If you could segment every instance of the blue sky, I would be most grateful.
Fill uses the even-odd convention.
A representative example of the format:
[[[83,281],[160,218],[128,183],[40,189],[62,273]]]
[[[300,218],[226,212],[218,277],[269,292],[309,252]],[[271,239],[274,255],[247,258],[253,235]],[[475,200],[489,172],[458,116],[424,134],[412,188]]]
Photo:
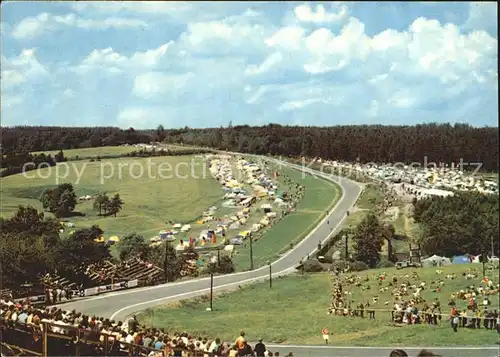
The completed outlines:
[[[306,2],[212,2],[78,2],[4,2],[2,6],[1,122],[3,126],[22,125],[106,126],[153,128],[160,124],[167,128],[180,127],[207,127],[243,124],[258,125],[273,123],[297,125],[381,124],[413,124],[425,122],[465,122],[478,126],[497,126],[498,111],[497,34],[497,3],[407,2]]]

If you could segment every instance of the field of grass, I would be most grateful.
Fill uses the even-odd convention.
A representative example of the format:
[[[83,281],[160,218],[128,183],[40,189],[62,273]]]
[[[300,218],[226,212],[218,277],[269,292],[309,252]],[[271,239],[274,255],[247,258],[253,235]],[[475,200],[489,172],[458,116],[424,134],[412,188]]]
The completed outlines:
[[[131,146],[109,146],[105,147],[96,147],[86,148],[72,149],[62,150],[67,160],[72,161],[70,160],[82,159],[114,157],[118,155],[124,155],[135,151],[146,150],[150,149]],[[198,149],[195,147],[185,147],[177,145],[162,145],[162,149],[173,151],[193,149]],[[56,155],[60,150],[54,150],[52,151],[44,151],[34,152],[31,154],[36,154],[45,153],[46,155],[50,154],[52,156]]]
[[[444,315],[449,312],[447,305],[450,294],[465,288],[471,284],[480,285],[480,279],[466,280],[460,275],[471,268],[480,271],[480,265],[455,265],[442,268],[445,272],[440,278],[436,278],[436,268],[426,268],[417,270],[421,280],[403,277],[411,274],[413,270],[380,269],[357,273],[360,276],[370,280],[362,283],[363,287],[370,286],[370,290],[344,285],[344,290],[349,291],[355,304],[371,300],[373,296],[378,295],[379,301],[370,307],[376,310],[376,319],[334,316],[326,313],[331,301],[331,282],[329,274],[324,273],[301,276],[297,275],[273,280],[272,290],[267,282],[241,287],[233,292],[217,294],[213,303],[213,311],[209,312],[205,311],[209,304],[207,296],[173,303],[159,308],[146,310],[138,316],[141,323],[157,327],[163,327],[171,331],[187,331],[196,335],[215,337],[219,337],[227,341],[233,341],[241,329],[245,330],[247,339],[254,341],[261,337],[268,342],[295,344],[322,344],[321,329],[326,327],[331,333],[330,344],[342,346],[418,346],[491,345],[499,342],[496,331],[459,329],[458,333],[453,332],[445,315],[438,326],[418,325],[396,327],[391,321],[391,313],[381,309],[391,309],[393,299],[389,292],[380,293],[375,277],[385,271],[388,275],[385,286],[396,276],[416,284],[423,280],[429,285],[437,279],[445,279],[441,293],[435,293],[430,289],[424,290],[421,295],[429,301],[439,298]],[[489,271],[490,278],[498,283],[498,271]],[[444,274],[454,273],[459,277],[455,280],[446,280]],[[498,306],[498,295],[491,297],[492,306]],[[465,308],[466,302],[457,300],[459,310]],[[386,300],[391,302],[388,306],[383,304]]]
[[[325,212],[340,198],[340,188],[336,185],[328,181],[307,175],[304,176],[300,171],[284,167],[280,170],[286,174],[295,182],[307,188],[306,189],[304,196],[297,206],[297,210],[289,215],[284,217],[274,225],[257,241],[253,243],[254,268],[265,265],[268,260],[273,260],[277,259],[279,254],[284,252],[290,249],[290,244],[296,244],[302,240],[307,234],[324,216]],[[245,244],[247,246],[238,248],[238,253],[234,256],[233,261],[237,270],[245,270],[250,268],[250,251],[249,244]]]
[[[117,217],[99,217],[97,212],[93,210],[93,200],[77,203],[75,211],[85,214],[84,217],[73,217],[69,219],[78,229],[96,224],[104,230],[106,236],[113,235],[121,236],[135,231],[147,237],[157,234],[159,230],[166,228],[165,222],[171,220],[181,223],[193,221],[209,207],[222,199],[223,193],[219,184],[207,173],[203,179],[201,161],[196,165],[187,166],[193,156],[177,156],[175,157],[158,157],[138,159],[132,158],[106,159],[99,162],[78,161],[67,163],[67,177],[58,179],[56,168],[60,167],[59,176],[65,176],[66,170],[62,165],[26,173],[37,178],[25,178],[20,174],[2,178],[2,189],[1,216],[10,217],[17,209],[18,205],[31,205],[41,211],[42,206],[38,199],[45,189],[56,187],[57,183],[73,183],[77,196],[90,195],[105,192],[110,196],[118,192],[125,203],[122,210]],[[176,166],[180,175],[187,178],[175,178]],[[170,171],[160,171],[160,164],[165,168],[172,167]],[[140,173],[142,167],[144,175],[134,180]],[[151,162],[149,175],[148,162]],[[160,174],[164,177],[174,177],[161,179]]]
[[[98,157],[104,158],[108,156],[123,155],[135,151],[139,151],[139,148],[132,146],[109,146],[107,147],[98,147],[84,148],[63,150],[65,157],[69,160],[73,160],[77,158],[93,158]],[[60,150],[55,150],[53,151],[34,152],[33,154],[38,154],[42,153],[49,154],[53,156],[57,154]]]

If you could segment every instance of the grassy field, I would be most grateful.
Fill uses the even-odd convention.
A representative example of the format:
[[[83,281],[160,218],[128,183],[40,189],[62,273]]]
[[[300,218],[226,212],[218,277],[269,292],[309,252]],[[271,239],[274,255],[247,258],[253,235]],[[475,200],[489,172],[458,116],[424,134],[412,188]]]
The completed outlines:
[[[139,159],[127,158],[109,159],[98,162],[78,161],[67,163],[69,168],[67,177],[57,179],[56,167],[60,167],[59,177],[65,176],[66,169],[61,166],[29,172],[28,175],[36,178],[25,178],[21,174],[2,178],[2,189],[1,216],[8,217],[14,213],[19,205],[31,205],[40,210],[42,206],[38,199],[45,189],[54,187],[59,183],[68,182],[73,183],[77,196],[90,195],[105,192],[109,195],[119,193],[125,203],[118,217],[99,217],[93,209],[93,201],[85,201],[77,205],[75,211],[85,214],[85,217],[73,217],[69,220],[79,228],[97,224],[104,230],[106,236],[113,235],[120,236],[134,231],[149,237],[157,234],[159,230],[164,229],[168,220],[179,222],[191,222],[201,215],[204,210],[221,200],[223,193],[219,184],[207,173],[206,178],[202,178],[202,164],[187,166],[193,156],[179,156],[175,157],[159,157]],[[160,173],[163,177],[174,176],[177,166],[179,175],[187,178],[159,178]],[[172,167],[171,171],[159,171],[159,164]],[[140,173],[141,166],[145,174],[134,180]],[[151,162],[150,167],[150,175],[147,162]],[[122,168],[120,175],[119,164]],[[197,178],[190,172],[194,172]]]
[[[97,147],[85,148],[62,150],[67,160],[85,159],[96,158],[116,157],[118,155],[124,155],[135,151],[146,150],[151,150],[145,148],[130,146],[109,146],[105,147]],[[195,147],[185,147],[177,145],[163,145],[162,148],[166,150],[174,151],[194,149],[198,149]],[[45,153],[46,155],[50,154],[52,156],[56,155],[60,150],[54,150],[52,151],[46,151],[34,152],[31,154],[36,154]]]
[[[331,333],[330,344],[342,346],[416,346],[491,345],[499,342],[496,331],[460,329],[458,333],[453,332],[445,315],[438,326],[420,325],[395,327],[391,320],[391,312],[378,309],[390,309],[393,301],[389,292],[379,293],[379,287],[375,277],[385,271],[388,275],[385,285],[395,276],[402,278],[406,274],[411,275],[413,270],[382,269],[356,273],[363,278],[368,278],[369,282],[363,282],[363,287],[370,286],[370,290],[363,291],[361,287],[344,285],[344,290],[349,291],[352,299],[357,303],[369,300],[376,294],[379,298],[378,303],[370,307],[377,310],[375,320],[357,317],[345,317],[328,315],[327,310],[331,300],[331,285],[330,276],[326,273],[301,276],[297,275],[274,280],[272,290],[267,282],[241,287],[232,292],[217,294],[214,300],[212,313],[205,311],[209,304],[206,296],[200,298],[176,302],[159,308],[147,310],[138,316],[141,323],[157,327],[163,327],[171,331],[187,331],[196,335],[215,337],[219,337],[227,341],[233,341],[241,328],[245,331],[248,339],[254,341],[261,337],[268,342],[296,344],[318,344],[322,343],[320,330],[326,327]],[[429,301],[439,298],[444,315],[449,312],[447,305],[450,294],[465,288],[471,284],[480,285],[480,279],[466,280],[460,275],[472,268],[480,271],[480,265],[455,265],[442,268],[445,274],[454,273],[459,277],[455,280],[446,280],[443,274],[440,279],[445,279],[441,293],[434,293],[429,289],[422,291],[422,296]],[[424,281],[429,285],[436,279],[436,268],[417,269],[420,279],[404,278],[415,284]],[[490,272],[490,278],[498,283],[498,272]],[[492,306],[498,306],[498,295],[491,297]],[[459,309],[463,309],[467,303],[463,301],[457,301]],[[391,301],[389,306],[384,305],[384,300]]]
[[[323,217],[325,213],[340,197],[340,189],[337,185],[322,179],[315,178],[309,175],[304,176],[300,171],[284,167],[280,170],[287,174],[292,180],[307,188],[306,189],[304,196],[297,206],[297,210],[282,219],[268,230],[258,241],[254,242],[253,247],[254,267],[258,267],[266,264],[267,260],[275,260],[281,252],[283,253],[290,248],[290,244],[297,244]],[[237,270],[242,270],[249,269],[250,265],[250,251],[248,243],[245,247],[238,248],[238,252],[234,257],[233,261]]]
[[[77,158],[93,158],[98,157],[104,158],[108,156],[121,155],[129,153],[135,151],[139,151],[140,149],[133,146],[109,146],[105,147],[100,147],[84,148],[63,150],[65,157],[69,160],[73,160]],[[58,150],[51,151],[35,152],[32,154],[38,154],[42,153],[49,154],[53,156],[57,154],[60,151]]]

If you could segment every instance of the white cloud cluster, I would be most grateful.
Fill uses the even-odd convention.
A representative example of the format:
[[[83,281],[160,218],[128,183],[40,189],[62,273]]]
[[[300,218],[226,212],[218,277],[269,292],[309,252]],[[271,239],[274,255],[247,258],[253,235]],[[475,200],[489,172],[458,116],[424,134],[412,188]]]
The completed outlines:
[[[140,70],[145,68],[157,66],[167,53],[173,42],[168,42],[156,48],[142,52],[136,52],[132,55],[128,57],[121,54],[115,51],[110,47],[103,49],[95,49],[84,59],[78,65],[73,67],[72,70],[80,74],[86,74],[91,71],[104,71],[111,73],[118,74],[125,70]]]
[[[46,77],[49,75],[47,69],[36,59],[35,49],[25,49],[17,56],[11,58],[7,58],[2,55],[1,80],[2,92],[26,83],[26,82],[38,79],[42,77]]]
[[[52,74],[37,60],[34,50],[24,50],[18,57],[2,58],[2,90],[10,90],[10,97],[2,95],[3,107],[13,107],[22,100],[17,89],[40,77],[60,81],[56,74],[63,73],[72,90],[62,85],[57,89],[62,101],[74,98],[91,104],[96,97],[100,105],[85,106],[89,117],[99,117],[102,107],[122,126],[155,126],[150,122],[164,120],[181,125],[221,125],[237,118],[246,123],[273,121],[284,123],[327,125],[348,120],[353,123],[386,121],[456,120],[473,113],[490,118],[498,107],[497,40],[491,33],[492,13],[496,14],[496,6],[472,3],[464,24],[440,22],[436,19],[412,15],[406,19],[407,27],[392,25],[390,18],[386,29],[374,32],[369,22],[349,10],[350,6],[344,3],[312,5],[308,3],[271,9],[270,4],[252,3],[248,5],[214,5],[178,2],[83,2],[70,5],[74,13],[59,16],[44,12],[35,17],[28,17],[11,27],[14,40],[38,39],[43,47],[42,34],[56,36],[56,30],[77,28],[86,29],[136,29],[142,50],[134,52],[133,43],[114,38],[100,48],[85,48],[85,58],[69,60],[70,64],[52,63],[50,68],[63,69]],[[143,38],[139,28],[147,26],[148,35]],[[436,9],[444,5],[433,4]]]
[[[24,18],[13,28],[12,33],[13,37],[20,40],[27,39],[32,39],[40,36],[46,33],[61,30],[68,27],[74,27],[84,29],[97,29],[122,28],[130,27],[132,28],[149,26],[146,22],[141,20],[128,18],[112,17],[100,20],[90,19],[83,19],[72,13],[62,16],[57,16],[47,13],[42,13],[36,16]]]
[[[147,72],[136,77],[134,83],[133,91],[136,96],[147,99],[166,93],[177,93],[186,87],[195,77],[193,73],[181,74],[182,75],[170,74],[166,74],[159,72]]]
[[[315,10],[308,4],[305,4],[298,6],[294,9],[294,13],[297,19],[302,22],[323,23],[336,22],[340,21],[344,19],[348,16],[348,10],[347,6],[343,5],[340,7],[338,12],[327,12],[322,4],[316,5]]]

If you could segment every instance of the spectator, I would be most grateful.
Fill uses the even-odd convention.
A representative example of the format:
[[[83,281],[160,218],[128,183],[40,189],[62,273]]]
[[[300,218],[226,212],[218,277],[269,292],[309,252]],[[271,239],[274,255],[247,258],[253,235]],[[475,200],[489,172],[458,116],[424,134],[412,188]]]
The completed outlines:
[[[396,349],[391,352],[389,357],[408,357],[408,355],[404,350],[400,349]]]
[[[261,338],[260,338],[254,348],[255,353],[256,357],[263,357],[265,356],[266,348],[262,341],[264,340]]]

